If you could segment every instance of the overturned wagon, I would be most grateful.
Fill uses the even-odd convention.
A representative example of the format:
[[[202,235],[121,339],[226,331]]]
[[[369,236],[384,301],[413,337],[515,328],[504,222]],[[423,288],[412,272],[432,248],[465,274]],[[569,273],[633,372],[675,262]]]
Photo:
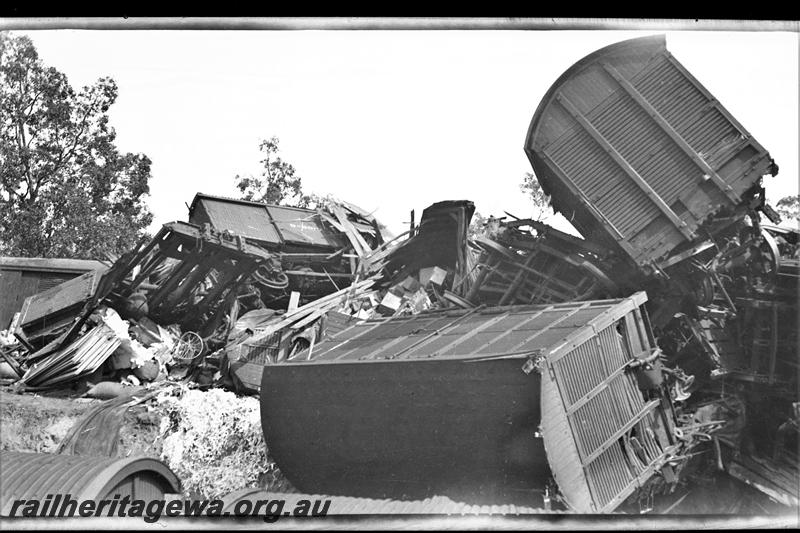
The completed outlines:
[[[553,205],[566,216],[587,240],[604,244],[621,252],[639,266],[657,265],[673,251],[719,228],[710,221],[738,215],[764,205],[761,176],[778,172],[767,151],[744,128],[667,50],[663,35],[628,40],[603,48],[585,57],[563,73],[546,94],[531,121],[524,149],[545,192],[551,195]]]
[[[674,433],[676,419],[658,371],[643,371],[642,359],[652,361],[655,347],[643,306],[647,295],[638,293],[628,299],[434,312],[415,316],[365,321],[353,326],[283,363],[265,366],[261,386],[262,424],[268,448],[289,480],[301,491],[352,496],[419,498],[441,495],[476,503],[540,502],[551,471],[568,505],[581,512],[612,510],[656,473],[666,468],[680,447]]]

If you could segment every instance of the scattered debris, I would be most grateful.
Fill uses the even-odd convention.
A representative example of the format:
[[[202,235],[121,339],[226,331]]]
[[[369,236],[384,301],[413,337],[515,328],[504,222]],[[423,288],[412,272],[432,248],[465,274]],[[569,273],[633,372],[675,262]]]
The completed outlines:
[[[259,393],[261,381],[261,375],[264,365],[286,359],[289,354],[294,351],[296,343],[302,342],[309,346],[320,339],[323,330],[318,326],[321,318],[331,311],[349,307],[352,301],[363,296],[375,282],[371,280],[365,280],[280,315],[265,313],[262,321],[254,321],[224,349],[223,358],[229,363],[224,368],[231,373],[238,390],[244,392]]]
[[[14,316],[21,308],[25,298],[42,292],[59,284],[91,271],[106,267],[103,262],[92,260],[44,258],[0,257],[0,294],[4,295],[0,303],[0,329],[8,327]]]
[[[94,373],[117,349],[120,345],[121,341],[112,328],[101,318],[99,324],[93,327],[84,335],[55,354],[49,354],[40,358],[34,354],[27,358],[26,362],[29,368],[22,377],[21,381],[31,387],[47,387]]]
[[[22,306],[14,333],[24,342],[36,345],[41,345],[55,337],[70,325],[96,291],[100,279],[103,274],[104,270],[94,270],[27,298]]]
[[[185,493],[212,498],[246,487],[285,489],[289,484],[267,453],[264,437],[290,480],[306,491],[366,496],[423,497],[455,490],[455,497],[560,506],[581,512],[679,510],[688,508],[704,479],[726,479],[780,505],[798,506],[798,286],[800,282],[800,231],[764,224],[780,222],[765,198],[762,176],[779,172],[769,155],[666,49],[663,36],[617,43],[591,54],[566,71],[544,97],[532,120],[524,147],[543,190],[583,237],[576,237],[532,219],[490,217],[481,235],[470,238],[468,230],[476,206],[469,200],[446,200],[429,206],[405,234],[393,238],[371,213],[333,197],[323,198],[311,210],[197,194],[189,209],[189,222],[172,222],[109,264],[73,264],[55,259],[0,258],[0,290],[4,295],[0,336],[0,382],[19,392],[68,390],[72,396],[104,398],[61,442],[61,452],[114,455],[121,420],[132,406],[155,401],[167,412],[160,425],[163,458],[183,478]],[[22,284],[21,264],[47,273],[60,264],[63,284],[39,279],[36,292]],[[729,505],[731,513],[743,508],[743,496]],[[261,422],[257,400],[232,394],[261,395]]]
[[[608,251],[598,253],[598,247],[594,247],[577,238],[564,233],[537,221],[527,219],[501,223],[490,237],[479,237],[474,240],[474,249],[478,256],[476,277],[465,297],[471,302],[492,305],[531,304],[586,300],[619,294],[619,288],[600,265],[604,264],[603,259],[609,255]]]
[[[115,457],[117,453],[119,432],[124,416],[125,411],[130,407],[145,402],[160,392],[161,388],[156,388],[146,391],[137,388],[126,393],[116,395],[109,401],[100,403],[87,412],[85,416],[71,428],[69,432],[60,443],[57,453],[75,455],[84,455],[98,457]],[[101,394],[92,397],[104,398]]]

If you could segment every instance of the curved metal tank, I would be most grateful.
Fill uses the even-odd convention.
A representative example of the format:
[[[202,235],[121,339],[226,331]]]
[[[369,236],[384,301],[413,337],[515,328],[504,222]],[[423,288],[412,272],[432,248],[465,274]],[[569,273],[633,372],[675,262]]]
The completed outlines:
[[[180,483],[176,475],[161,461],[146,457],[114,458],[15,452],[1,452],[0,457],[0,516],[8,516],[15,500],[23,499],[27,500],[34,499],[44,502],[47,495],[62,495],[62,502],[67,494],[76,501],[109,499],[116,495],[147,501],[164,499],[164,494],[180,492]]]
[[[627,40],[600,49],[574,64],[551,86],[533,116],[524,147],[543,190],[552,196],[552,202],[587,240],[602,242],[623,252],[640,266],[658,262],[684,243],[697,239],[710,214],[744,213],[750,203],[759,198],[761,175],[778,172],[768,153],[702,85],[667,50],[664,35]]]

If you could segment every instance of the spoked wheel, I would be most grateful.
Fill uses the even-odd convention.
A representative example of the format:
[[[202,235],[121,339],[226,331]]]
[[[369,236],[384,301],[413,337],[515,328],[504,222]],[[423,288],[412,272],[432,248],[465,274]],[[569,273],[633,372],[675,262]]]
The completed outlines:
[[[289,278],[285,272],[278,270],[277,271],[265,265],[260,265],[252,275],[254,281],[271,289],[285,289],[289,284]]]
[[[203,354],[205,348],[205,344],[202,338],[195,332],[187,331],[181,335],[180,339],[176,343],[173,353],[173,358],[182,361],[191,361]]]

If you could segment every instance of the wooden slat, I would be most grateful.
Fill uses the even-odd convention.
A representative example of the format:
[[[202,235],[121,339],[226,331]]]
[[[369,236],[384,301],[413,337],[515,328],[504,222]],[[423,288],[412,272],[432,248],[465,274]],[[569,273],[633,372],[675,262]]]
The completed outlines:
[[[366,257],[371,251],[369,246],[357,230],[348,219],[342,208],[338,205],[334,205],[333,210],[345,234],[350,241],[359,257]]]
[[[347,296],[349,291],[355,293],[361,291],[365,291],[374,284],[374,280],[364,280],[334,293],[328,295],[298,308],[292,312],[286,313],[281,321],[269,326],[262,331],[246,340],[249,344],[268,337],[274,333],[296,322],[333,302],[338,304],[340,299]]]
[[[526,274],[525,268],[519,268],[512,282],[508,286],[506,291],[502,296],[498,304],[501,306],[505,305],[514,297],[515,297],[521,285]],[[537,251],[531,251],[526,258],[524,263],[519,266],[525,267],[529,267],[537,255]]]

